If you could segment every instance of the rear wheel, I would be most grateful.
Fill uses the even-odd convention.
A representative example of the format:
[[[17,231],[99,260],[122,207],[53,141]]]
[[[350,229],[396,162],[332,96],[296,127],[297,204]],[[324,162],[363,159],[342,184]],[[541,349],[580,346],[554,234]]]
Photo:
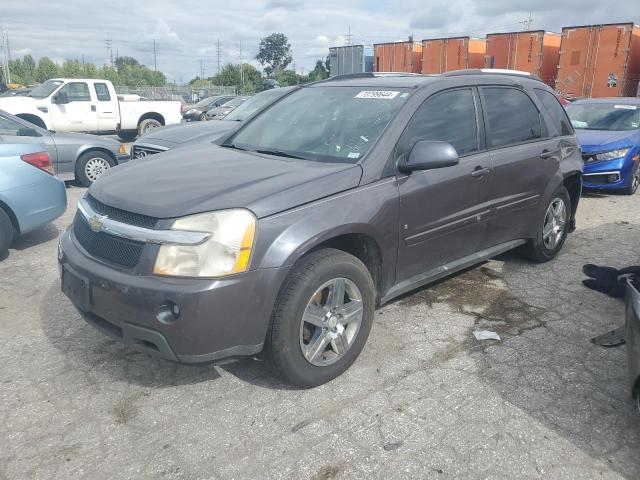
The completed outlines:
[[[339,250],[323,249],[310,254],[295,265],[279,294],[265,346],[266,357],[270,360],[277,374],[293,385],[304,388],[315,387],[336,378],[352,365],[364,347],[372,325],[375,302],[375,293],[373,281],[365,265],[355,257]]]
[[[149,118],[141,121],[138,127],[138,135],[141,136],[150,132],[153,130],[162,126],[162,124],[158,119]]]
[[[110,168],[114,165],[113,159],[107,154],[103,152],[87,152],[80,156],[76,165],[76,179],[83,187],[88,187],[99,178]]]
[[[551,260],[559,253],[563,246],[566,239],[571,212],[571,201],[567,189],[561,186],[552,197],[545,211],[543,219],[540,221],[536,237],[532,239],[524,246],[523,251],[528,258],[534,262],[543,263]]]
[[[205,121],[207,120],[206,113],[202,113],[199,117],[199,121]]]
[[[7,214],[0,207],[0,260],[4,259],[8,253],[8,249],[12,242],[15,235],[15,230],[11,221]]]

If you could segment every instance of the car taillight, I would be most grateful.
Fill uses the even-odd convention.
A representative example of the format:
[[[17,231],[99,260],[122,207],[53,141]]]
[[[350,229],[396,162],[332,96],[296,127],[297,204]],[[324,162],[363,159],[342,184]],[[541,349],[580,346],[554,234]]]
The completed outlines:
[[[55,175],[55,173],[52,162],[47,152],[37,152],[26,154],[21,156],[21,159],[37,168],[42,170],[52,175]]]

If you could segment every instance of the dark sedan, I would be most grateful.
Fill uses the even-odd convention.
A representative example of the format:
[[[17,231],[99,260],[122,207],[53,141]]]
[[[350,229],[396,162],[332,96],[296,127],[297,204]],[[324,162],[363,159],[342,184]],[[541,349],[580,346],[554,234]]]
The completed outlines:
[[[186,110],[183,114],[183,119],[188,122],[193,121],[202,121],[206,120],[206,112],[211,109],[221,106],[236,97],[235,95],[222,95],[218,96],[207,97]]]

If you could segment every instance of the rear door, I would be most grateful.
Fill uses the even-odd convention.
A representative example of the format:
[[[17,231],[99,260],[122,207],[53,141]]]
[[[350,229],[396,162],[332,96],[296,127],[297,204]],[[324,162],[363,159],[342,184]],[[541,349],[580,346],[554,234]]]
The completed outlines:
[[[490,152],[492,165],[490,202],[493,214],[487,229],[487,246],[490,247],[514,240],[525,238],[532,222],[537,220],[537,212],[545,189],[558,170],[559,145],[557,139],[550,136],[541,114],[532,98],[522,88],[499,86],[480,87],[486,128],[486,142]]]
[[[413,172],[409,175],[398,175],[398,181],[400,198],[399,227],[400,236],[396,278],[400,282],[413,279],[433,269],[481,250],[484,244],[484,232],[489,213],[488,203],[490,156],[481,150],[481,123],[477,109],[479,102],[475,88],[460,88],[435,94],[427,99],[418,109],[409,123],[398,144],[396,156],[400,160],[409,153],[417,141],[424,140],[446,141],[455,147],[461,157],[458,165],[444,168]]]
[[[111,93],[107,84],[103,82],[96,82],[93,83],[93,93],[95,96],[96,100],[93,105],[97,109],[98,131],[102,132],[111,131],[115,131],[118,123],[118,103],[117,98],[112,97]]]

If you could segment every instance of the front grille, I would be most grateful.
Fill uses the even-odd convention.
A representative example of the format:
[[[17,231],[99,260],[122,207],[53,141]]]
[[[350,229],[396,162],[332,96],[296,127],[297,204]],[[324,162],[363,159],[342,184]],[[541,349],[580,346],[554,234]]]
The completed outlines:
[[[146,145],[133,145],[131,155],[135,159],[139,158],[143,158],[147,156],[154,155],[166,151],[165,148],[145,146]]]
[[[590,174],[588,175],[584,175],[583,179],[585,183],[592,184],[605,184],[614,183],[620,180],[618,175],[615,180],[612,181],[609,179],[610,175],[608,174]]]
[[[102,232],[94,232],[89,225],[83,215],[78,212],[75,217],[74,224],[74,235],[82,247],[91,255],[97,258],[116,265],[127,268],[133,268],[138,264],[145,244],[142,242],[135,241],[118,237]]]
[[[101,215],[105,215],[115,221],[145,228],[154,228],[158,220],[157,218],[130,212],[106,205],[100,202],[90,195],[86,195],[85,199],[93,209],[93,210]]]

